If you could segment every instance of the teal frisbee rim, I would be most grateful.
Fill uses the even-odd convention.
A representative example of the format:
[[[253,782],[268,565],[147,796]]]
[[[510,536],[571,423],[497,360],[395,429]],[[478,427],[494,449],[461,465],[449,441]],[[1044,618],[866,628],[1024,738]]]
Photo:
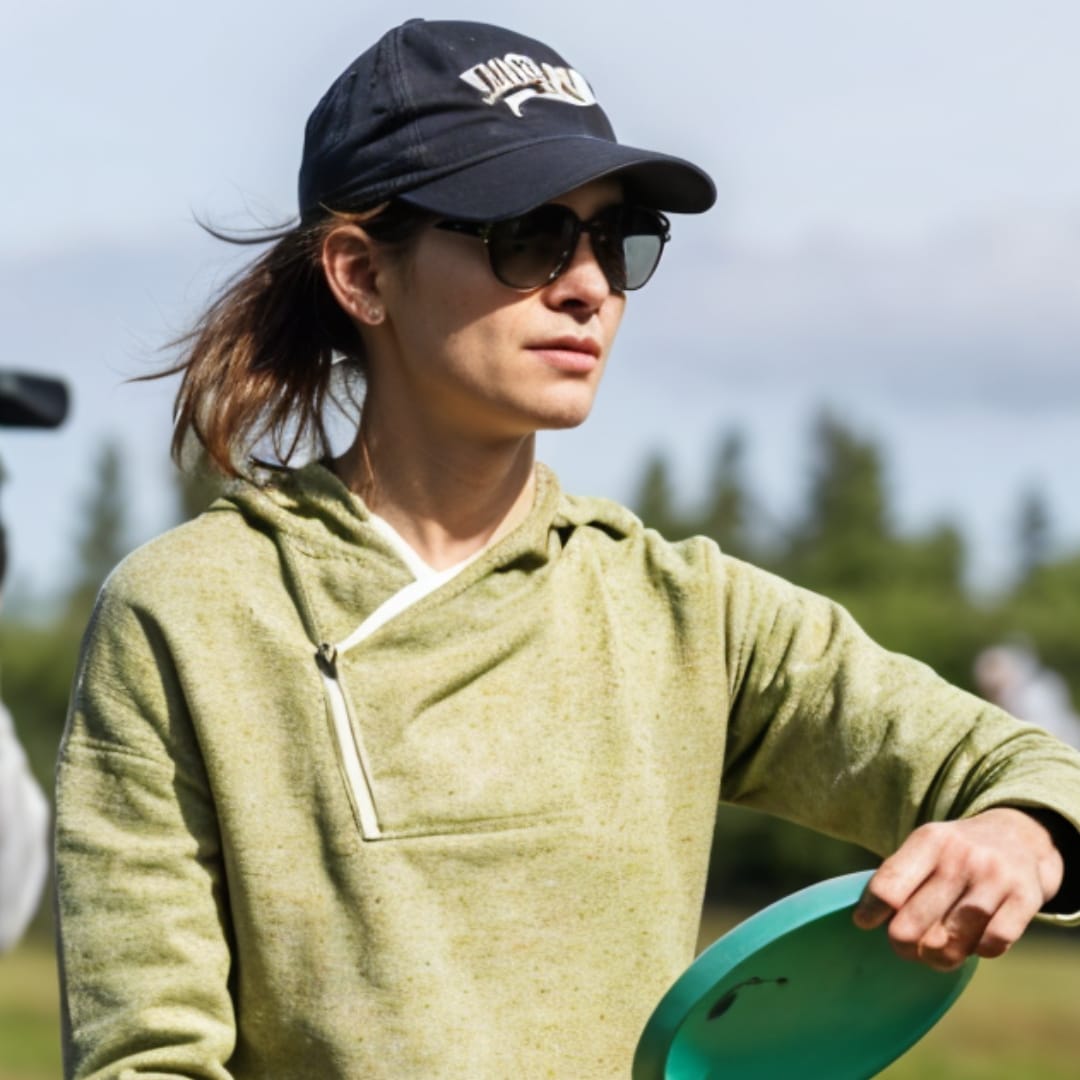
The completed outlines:
[[[895,956],[884,928],[864,932],[853,925],[851,914],[873,872],[867,871],[829,879],[786,897],[744,921],[703,952],[663,996],[643,1030],[634,1057],[632,1080],[767,1080],[797,1076],[805,1080],[861,1080],[875,1075],[917,1042],[948,1010],[973,976],[978,960],[971,958],[953,972],[938,972]]]

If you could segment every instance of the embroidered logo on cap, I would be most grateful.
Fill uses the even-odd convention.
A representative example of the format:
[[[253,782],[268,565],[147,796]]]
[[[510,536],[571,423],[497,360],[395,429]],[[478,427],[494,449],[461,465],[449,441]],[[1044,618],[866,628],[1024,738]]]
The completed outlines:
[[[588,106],[598,104],[585,78],[571,68],[555,66],[547,63],[539,64],[530,57],[513,52],[478,64],[461,73],[460,78],[483,94],[483,103],[493,105],[503,101],[514,115],[520,117],[523,103],[534,97],[542,97],[577,106]]]

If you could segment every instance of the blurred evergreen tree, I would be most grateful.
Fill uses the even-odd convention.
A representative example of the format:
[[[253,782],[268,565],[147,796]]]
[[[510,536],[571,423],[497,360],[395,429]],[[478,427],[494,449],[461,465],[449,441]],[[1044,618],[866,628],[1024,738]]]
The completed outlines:
[[[1017,537],[1019,578],[1022,582],[1030,578],[1038,568],[1048,562],[1052,535],[1050,511],[1044,496],[1038,488],[1030,488],[1022,494],[1017,517]]]
[[[741,558],[752,558],[754,553],[753,530],[753,503],[745,479],[745,440],[740,432],[729,432],[720,440],[707,487],[704,507],[701,517],[694,530],[715,539],[725,553]]]
[[[199,447],[185,454],[182,463],[173,469],[172,475],[175,487],[178,523],[192,519],[205,510],[223,491],[226,479],[212,467],[205,452]]]
[[[102,443],[94,460],[89,490],[82,501],[76,534],[77,567],[75,580],[67,603],[70,618],[86,623],[100,586],[113,568],[130,550],[127,538],[129,493],[126,488],[126,473],[121,448],[115,440],[107,439]]]
[[[895,550],[890,526],[881,452],[872,441],[861,437],[829,411],[822,411],[815,422],[812,437],[809,489],[804,513],[792,528],[780,570],[799,583],[827,593],[833,590],[866,588],[887,579]]]
[[[668,462],[664,455],[657,451],[647,459],[637,494],[632,504],[636,512],[646,526],[655,529],[668,539],[680,539],[690,534],[685,522],[679,516],[675,508],[673,490]]]

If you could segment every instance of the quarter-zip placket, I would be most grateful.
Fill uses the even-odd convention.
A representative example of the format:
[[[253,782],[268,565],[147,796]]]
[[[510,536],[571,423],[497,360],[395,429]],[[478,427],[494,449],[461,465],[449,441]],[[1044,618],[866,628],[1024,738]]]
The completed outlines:
[[[383,838],[383,828],[379,817],[372,763],[362,737],[362,725],[342,679],[339,659],[393,619],[453,578],[477,556],[440,571],[426,567],[414,553],[406,561],[417,578],[387,599],[340,643],[321,642],[317,647],[314,656],[322,681],[329,709],[332,729],[355,817],[364,839],[373,841]],[[310,634],[315,631],[313,613],[309,609],[305,614]],[[309,606],[298,577],[297,583],[305,607]],[[291,554],[285,556],[291,563]]]

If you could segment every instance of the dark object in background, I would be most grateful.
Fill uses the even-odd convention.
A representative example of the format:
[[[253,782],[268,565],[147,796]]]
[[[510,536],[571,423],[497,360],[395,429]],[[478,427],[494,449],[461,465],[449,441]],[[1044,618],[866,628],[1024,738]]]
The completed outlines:
[[[0,368],[0,427],[25,427],[54,428],[62,423],[68,413],[69,397],[67,385],[59,379],[8,370]]]
[[[0,427],[55,428],[62,423],[68,413],[69,395],[67,384],[58,379],[0,368]],[[7,556],[6,530],[0,521],[0,585],[6,573]],[[0,466],[0,485],[4,477],[2,466]]]

